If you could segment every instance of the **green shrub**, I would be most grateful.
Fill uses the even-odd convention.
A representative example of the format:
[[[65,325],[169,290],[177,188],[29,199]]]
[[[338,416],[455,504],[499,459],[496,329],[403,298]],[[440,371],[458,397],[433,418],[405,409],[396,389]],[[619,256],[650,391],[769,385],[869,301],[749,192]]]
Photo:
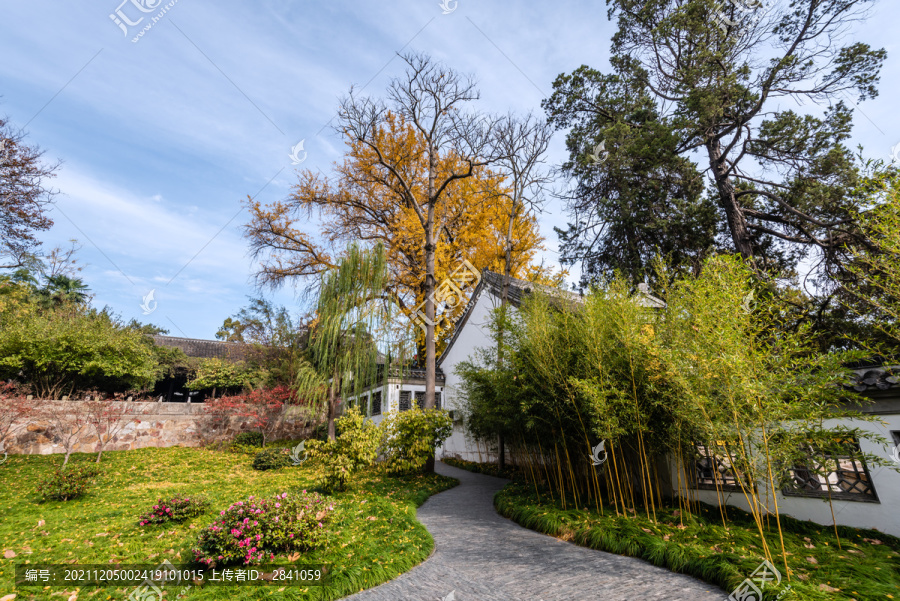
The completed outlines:
[[[421,410],[417,408],[393,415],[382,422],[387,442],[387,449],[385,455],[385,467],[391,473],[408,473],[421,470],[429,458],[433,455],[435,448],[444,442],[452,432],[452,421],[447,411],[434,409]]]
[[[291,465],[290,450],[283,448],[269,448],[258,452],[254,458],[252,465],[254,469],[263,471],[268,470],[277,469]]]
[[[333,441],[310,440],[307,447],[310,457],[320,459],[324,468],[325,475],[323,485],[326,490],[344,490],[349,479],[354,472],[373,464],[379,453],[384,437],[382,429],[371,421],[367,421],[357,408],[351,407],[336,422],[338,437]]]
[[[98,465],[91,463],[85,464],[69,465],[55,469],[39,482],[37,491],[42,500],[57,500],[64,501],[76,498],[85,494],[90,486],[101,471]]]
[[[260,447],[264,445],[263,433],[256,431],[244,431],[246,432],[241,432],[234,437],[233,441],[233,445]]]
[[[240,501],[221,511],[219,517],[200,534],[196,546],[192,550],[195,560],[210,567],[230,565],[238,563],[251,564],[274,560],[276,555],[308,550],[319,546],[326,540],[328,523],[334,509],[334,504],[320,494],[303,492],[299,494],[283,493],[271,499],[249,497],[248,501]]]
[[[209,501],[201,496],[175,496],[168,500],[160,498],[150,511],[140,516],[139,521],[140,526],[151,524],[159,524],[171,521],[178,522],[200,515],[208,509]]]

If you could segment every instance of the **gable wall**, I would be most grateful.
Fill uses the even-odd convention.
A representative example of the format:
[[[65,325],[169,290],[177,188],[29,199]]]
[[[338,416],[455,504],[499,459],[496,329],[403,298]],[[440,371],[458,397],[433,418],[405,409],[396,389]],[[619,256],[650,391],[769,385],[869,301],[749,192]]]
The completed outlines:
[[[494,343],[489,334],[488,326],[492,311],[500,305],[500,300],[486,289],[482,289],[454,343],[442,358],[440,366],[445,376],[444,396],[446,410],[460,410],[459,392],[460,378],[455,372],[456,366],[463,361],[477,359],[477,349],[493,347]],[[463,424],[457,421],[452,435],[437,452],[437,456],[458,456],[463,459],[475,461],[487,461],[496,459],[493,454],[486,453],[485,449],[479,449],[471,442],[467,442]]]

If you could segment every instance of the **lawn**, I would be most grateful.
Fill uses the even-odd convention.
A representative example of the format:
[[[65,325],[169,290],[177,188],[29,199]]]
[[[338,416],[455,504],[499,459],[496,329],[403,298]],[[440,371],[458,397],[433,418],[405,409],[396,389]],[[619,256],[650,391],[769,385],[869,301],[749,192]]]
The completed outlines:
[[[61,462],[61,456],[11,456],[0,468],[0,597],[17,592],[17,599],[69,599],[74,592],[78,599],[126,599],[135,587],[63,589],[35,587],[13,592],[11,583],[15,564],[159,564],[166,559],[175,564],[190,562],[190,549],[200,532],[221,509],[250,495],[268,496],[287,491],[316,488],[318,478],[317,467],[310,465],[258,472],[250,467],[253,456],[203,449],[174,447],[103,453],[103,473],[87,496],[65,502],[39,502],[35,491],[39,478]],[[436,474],[389,478],[373,471],[357,475],[349,491],[332,495],[337,504],[327,546],[306,553],[297,563],[330,565],[332,578],[328,587],[269,587],[259,589],[218,586],[191,587],[188,599],[336,599],[391,579],[424,560],[434,547],[431,537],[415,516],[415,509],[431,495],[454,486],[456,481]],[[139,527],[137,517],[151,508],[158,498],[176,495],[206,495],[211,501],[210,512],[179,524]],[[74,454],[69,463],[92,462],[96,456]],[[178,589],[165,597],[173,600]]]
[[[639,510],[629,517],[617,516],[613,507],[605,507],[602,515],[595,508],[572,509],[571,500],[565,510],[547,494],[538,495],[533,485],[519,480],[508,485],[494,497],[498,512],[523,526],[590,548],[642,558],[656,565],[697,577],[731,592],[757,568],[763,558],[758,531],[749,515],[735,508],[728,508],[729,523],[725,529],[718,508],[702,505],[697,515],[686,514],[673,507],[657,508],[655,521]],[[849,600],[864,601],[900,598],[900,539],[874,531],[839,527],[840,544],[833,528],[781,517],[791,577],[783,578],[780,586],[764,590],[765,599],[797,600]],[[784,573],[775,522],[772,518],[766,540],[775,556],[774,566]]]

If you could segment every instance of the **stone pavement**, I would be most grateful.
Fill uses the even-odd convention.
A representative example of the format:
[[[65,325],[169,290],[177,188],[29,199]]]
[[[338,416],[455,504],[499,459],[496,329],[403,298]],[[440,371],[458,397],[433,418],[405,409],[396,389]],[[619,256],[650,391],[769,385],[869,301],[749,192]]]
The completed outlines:
[[[426,561],[390,582],[345,598],[349,601],[634,601],[658,600],[677,601],[724,601],[729,595],[716,587],[687,576],[656,567],[640,559],[616,555],[581,547],[521,527],[496,513],[492,497],[508,481],[455,468],[437,462],[435,471],[460,480],[459,486],[431,497],[418,511],[418,518],[434,537],[435,551]]]

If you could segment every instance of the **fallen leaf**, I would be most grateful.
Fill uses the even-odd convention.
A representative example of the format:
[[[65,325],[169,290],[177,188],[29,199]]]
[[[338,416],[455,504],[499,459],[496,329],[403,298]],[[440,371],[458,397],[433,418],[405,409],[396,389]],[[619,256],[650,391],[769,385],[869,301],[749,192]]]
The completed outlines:
[[[810,563],[814,564],[818,564],[819,563],[816,558],[812,557],[807,557],[806,560],[807,561]]]
[[[873,545],[879,545],[883,544],[881,540],[875,539],[863,538],[864,541],[868,542]]]
[[[827,592],[837,592],[841,589],[835,588],[823,583],[821,583],[818,588],[822,591]]]
[[[808,543],[804,545],[804,547],[810,549],[814,549],[815,547],[816,546],[811,543]]]
[[[666,541],[668,541],[670,539],[670,535],[668,534],[667,534],[663,536],[663,540]]]
[[[0,601],[13,601],[14,598],[15,600],[16,595],[17,594],[13,593],[0,598]]]
[[[642,527],[641,530],[643,530],[645,532],[653,534],[653,531],[649,529],[645,528]]]
[[[159,534],[156,538],[156,539],[160,539],[162,537],[167,533],[163,532]]]
[[[374,521],[378,519],[374,516],[369,516],[367,519],[367,520],[372,521]]]
[[[45,525],[45,520],[42,519],[38,521],[37,526],[37,527],[41,527]]]
[[[4,558],[9,559],[16,557],[16,553],[14,551],[10,550],[5,550],[4,553]]]
[[[95,537],[100,537],[107,536],[110,534],[106,532],[104,532],[102,533],[95,534]]]
[[[148,559],[151,559],[156,557],[160,554],[157,553],[155,553],[148,556]]]

